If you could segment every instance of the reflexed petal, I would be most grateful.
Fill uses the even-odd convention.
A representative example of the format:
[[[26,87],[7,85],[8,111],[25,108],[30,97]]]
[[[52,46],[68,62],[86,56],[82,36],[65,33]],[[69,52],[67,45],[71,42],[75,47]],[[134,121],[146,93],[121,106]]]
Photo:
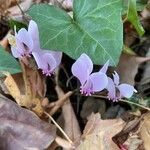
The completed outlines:
[[[29,23],[28,29],[28,33],[29,33],[33,41],[34,45],[34,49],[32,50],[36,51],[39,50],[40,46],[39,33],[38,27],[35,21],[31,20]]]
[[[39,68],[41,69],[46,68],[45,61],[43,61],[42,53],[40,52],[33,52],[32,54],[37,64],[38,68]]]
[[[16,46],[14,47],[15,46],[11,46],[12,55],[16,58],[22,57],[25,53],[25,48],[22,43],[23,42],[20,42],[17,38],[16,40]]]
[[[95,73],[93,73],[90,75],[90,79],[92,83],[92,88],[94,92],[97,92],[103,90],[105,87],[106,89],[106,87],[108,83],[108,79],[106,75],[106,74],[99,72]]]
[[[61,62],[62,56],[62,52],[56,51],[47,50],[43,50],[43,51],[51,54],[54,58],[58,66]]]
[[[119,86],[117,85],[119,85],[119,81],[120,79],[118,73],[115,71],[113,75],[113,77],[115,85]]]
[[[128,98],[129,98],[133,95],[134,91],[135,93],[136,91],[133,86],[132,86],[128,84],[120,84],[118,87],[118,88],[120,92],[121,96]]]
[[[108,97],[113,100],[116,99],[116,88],[114,83],[112,79],[108,77],[108,83],[106,88],[108,91]]]
[[[19,41],[23,43],[29,48],[29,52],[31,52],[33,48],[33,42],[31,37],[27,30],[24,28],[23,28],[19,30],[17,36],[16,37]]]
[[[55,71],[53,70],[56,69],[57,65],[57,63],[54,57],[53,58],[53,54],[52,56],[51,53],[44,52],[43,55],[43,57],[42,57],[45,62],[47,65],[47,70],[49,70],[51,72]],[[49,67],[50,67],[50,68],[49,69]]]
[[[109,59],[103,66],[100,70],[100,72],[105,73],[106,74],[109,64]]]
[[[91,60],[86,54],[82,54],[76,61],[72,66],[71,70],[73,75],[79,79],[82,85],[84,84],[89,77],[90,73],[91,73],[93,68],[93,64]]]
[[[18,49],[16,49],[16,47],[11,46],[11,50],[12,54],[15,58],[19,58],[23,56],[19,53]]]

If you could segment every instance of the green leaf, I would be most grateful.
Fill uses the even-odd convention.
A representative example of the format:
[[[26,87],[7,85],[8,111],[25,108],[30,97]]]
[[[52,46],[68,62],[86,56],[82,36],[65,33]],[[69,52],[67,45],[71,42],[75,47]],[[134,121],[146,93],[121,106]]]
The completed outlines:
[[[21,72],[21,69],[18,63],[12,55],[7,52],[0,46],[0,73],[4,72],[2,71],[10,72],[8,73],[12,74],[16,73]]]
[[[58,50],[62,51],[67,54],[73,58],[77,59],[83,52],[89,55],[95,64],[104,64],[109,58],[111,65],[116,65],[118,62],[120,54],[122,49],[123,43],[123,30],[121,16],[122,4],[121,0],[91,0],[78,0],[74,0],[73,11],[73,19],[64,11],[54,6],[44,5],[34,5],[29,11],[29,15],[31,15],[32,19],[36,21],[39,26],[41,39],[42,48]]]
[[[127,16],[127,20],[132,23],[139,35],[142,36],[145,32],[138,18],[138,16],[136,6],[136,0],[129,0],[129,3]]]

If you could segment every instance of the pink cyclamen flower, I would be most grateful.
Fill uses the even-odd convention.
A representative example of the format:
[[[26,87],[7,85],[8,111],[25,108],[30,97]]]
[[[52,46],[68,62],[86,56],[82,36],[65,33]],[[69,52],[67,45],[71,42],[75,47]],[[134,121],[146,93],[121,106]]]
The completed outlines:
[[[45,74],[47,76],[51,76],[51,74],[53,74],[56,68],[57,68],[61,61],[62,55],[62,54],[63,53],[59,52],[44,50],[40,50],[42,51],[34,52],[32,53],[33,57],[34,57],[37,64],[38,68],[42,70],[43,74]]]
[[[33,41],[29,31],[30,27],[31,29],[31,24],[29,24],[28,31],[24,28],[21,28],[18,32],[18,34],[15,30],[15,43],[11,45],[11,47],[12,55],[16,58],[20,58],[26,56],[30,56],[32,52],[33,48]]]
[[[134,87],[128,84],[119,84],[119,80],[120,80],[119,76],[116,71],[113,75],[113,81],[112,79],[108,77],[108,84],[106,88],[108,91],[108,96],[109,100],[112,100],[113,102],[117,101],[123,97],[129,98],[134,94],[132,93],[137,92]]]
[[[10,40],[11,48],[12,53],[15,58],[21,58],[25,56],[29,56],[28,57],[32,54],[37,64],[39,69],[42,69],[43,74],[45,74],[48,76],[49,76],[54,73],[54,71],[59,64],[60,64],[62,57],[62,52],[58,52],[46,50],[42,50],[40,47],[39,32],[38,27],[35,21],[32,20],[29,22],[28,31],[24,28],[20,29],[17,34],[17,32],[15,30],[15,35],[12,39],[8,39]]]
[[[59,64],[60,64],[62,57],[62,52],[59,52],[47,50],[42,50],[40,47],[39,32],[37,24],[32,19],[29,24],[30,25],[29,28],[29,32],[32,38],[33,42],[33,49],[32,54],[37,64],[38,68],[42,70],[43,74],[46,74],[44,75],[49,76],[54,73],[54,71]]]
[[[108,79],[105,73],[106,73],[108,67],[108,63],[110,62],[107,62],[99,72],[92,73],[93,68],[93,64],[91,60],[87,55],[83,53],[76,61],[72,66],[71,70],[72,70],[73,75],[78,78],[81,84],[80,90],[82,94],[86,94],[84,95],[89,96],[95,92],[101,91],[107,86],[108,80]]]

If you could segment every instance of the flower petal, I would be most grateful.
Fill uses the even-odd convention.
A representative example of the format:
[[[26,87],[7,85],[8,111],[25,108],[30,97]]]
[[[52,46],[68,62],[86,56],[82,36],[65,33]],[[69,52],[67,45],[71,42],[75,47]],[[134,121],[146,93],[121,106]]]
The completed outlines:
[[[38,27],[36,22],[32,20],[29,22],[28,30],[28,34],[29,33],[33,41],[33,45],[34,45],[33,51],[38,51],[40,47],[39,33]]]
[[[32,51],[33,47],[33,42],[31,37],[27,30],[24,28],[23,28],[19,30],[16,36],[17,39],[21,42],[25,44],[29,49],[28,49],[30,53]]]
[[[112,100],[115,100],[116,98],[116,88],[114,83],[112,79],[108,77],[108,83],[106,88],[108,91],[108,98]]]
[[[58,66],[56,61],[52,54],[47,52],[44,52],[43,50],[43,59],[48,66],[49,67],[51,68],[46,68],[51,72],[55,71],[53,70],[56,69],[57,65]]]
[[[109,59],[103,66],[100,70],[100,72],[105,73],[106,74],[109,64]]]
[[[72,66],[71,70],[73,75],[79,79],[82,85],[84,84],[89,77],[89,76],[93,69],[93,64],[91,60],[87,55],[83,53],[76,61]]]
[[[62,56],[62,52],[56,51],[47,50],[43,50],[43,51],[51,54],[54,58],[58,66],[61,62]]]
[[[11,46],[11,50],[12,54],[15,58],[19,58],[23,56],[21,55],[16,47]]]
[[[117,85],[119,85],[119,81],[120,79],[118,74],[115,70],[113,76],[113,77],[115,85],[119,86]]]
[[[137,92],[134,88],[134,87],[128,84],[120,84],[118,87],[118,88],[120,92],[121,96],[128,98],[129,98],[134,94],[132,93]]]
[[[90,79],[92,83],[92,88],[94,93],[95,92],[102,91],[105,87],[106,89],[106,87],[108,83],[108,79],[106,75],[106,74],[99,72],[95,72],[97,73],[93,73],[90,75]]]

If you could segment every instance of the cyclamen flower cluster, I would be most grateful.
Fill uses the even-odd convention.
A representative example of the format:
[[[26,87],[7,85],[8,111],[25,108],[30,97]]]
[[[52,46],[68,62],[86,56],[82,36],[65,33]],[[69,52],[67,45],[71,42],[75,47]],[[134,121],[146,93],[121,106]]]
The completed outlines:
[[[107,77],[106,73],[108,68],[109,62],[108,60],[101,69],[97,72],[92,73],[93,69],[93,64],[91,60],[87,55],[83,53],[76,61],[72,66],[72,74],[79,79],[79,80],[81,84],[80,89],[81,93],[87,96],[89,96],[95,92],[98,92],[104,90],[102,89],[107,89],[108,93],[108,99],[113,101],[117,101],[123,97],[129,98],[134,94],[132,93],[137,92],[134,88],[134,87],[128,84],[119,84],[119,76],[116,71],[113,75],[113,80],[109,77]],[[43,74],[47,76],[49,76],[54,73],[54,71],[59,64],[60,64],[62,57],[62,52],[58,52],[54,51],[44,50],[40,48],[39,32],[37,24],[32,19],[29,23],[28,30],[24,28],[20,29],[17,34],[16,30],[15,33],[15,37],[11,42],[10,40],[12,55],[16,58],[28,57],[33,56],[37,64],[38,68],[42,70]]]
[[[57,52],[48,50],[44,50],[40,48],[39,32],[37,24],[32,19],[29,23],[28,30],[27,30],[24,28],[20,29],[17,34],[16,30],[15,33],[15,41],[12,45],[11,43],[11,49],[12,53],[15,58],[30,57],[31,55],[32,54],[36,62],[39,69],[42,69],[43,74],[47,75],[45,76],[50,76],[54,71],[59,64],[60,64],[62,56],[62,52]]]
[[[106,89],[108,92],[108,99],[113,101],[113,102],[117,101],[123,97],[129,98],[134,94],[132,93],[137,92],[134,88],[134,87],[128,84],[119,84],[119,76],[116,71],[113,75],[113,80],[109,77],[107,77],[106,73],[108,68],[109,62],[108,60],[104,65],[98,72],[92,73],[93,68],[93,64],[91,60],[86,54],[82,54],[76,61],[72,66],[72,69],[71,69],[74,76],[78,78],[81,84],[80,89],[81,93],[87,95],[85,96],[89,96],[95,92],[98,92],[104,90],[102,89]]]

